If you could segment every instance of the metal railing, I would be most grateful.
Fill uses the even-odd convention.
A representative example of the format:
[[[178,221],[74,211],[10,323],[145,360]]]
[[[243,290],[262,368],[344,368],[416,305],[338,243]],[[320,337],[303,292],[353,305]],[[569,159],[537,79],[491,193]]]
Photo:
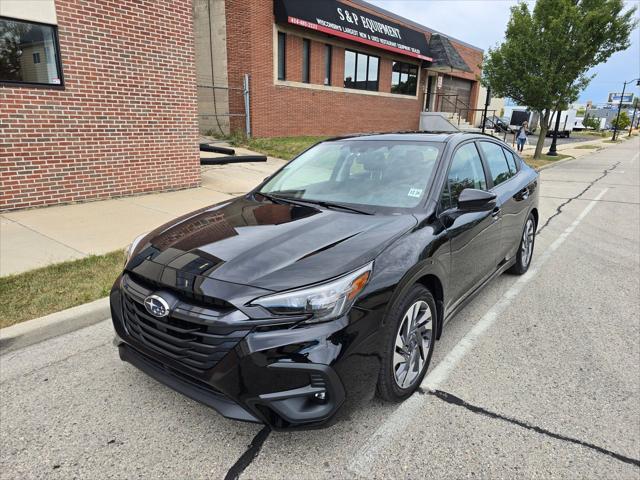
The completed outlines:
[[[458,94],[443,94],[438,96],[436,105],[439,105],[438,111],[452,113],[454,117],[457,114],[457,125],[460,126],[463,112],[467,121],[471,112],[482,112],[482,116],[480,125],[483,125],[487,120],[484,115],[484,109],[476,108],[470,108],[465,102],[460,99]],[[491,110],[487,110],[487,117],[490,113],[493,119],[497,110],[493,109]],[[450,105],[453,110],[445,110],[445,105]]]

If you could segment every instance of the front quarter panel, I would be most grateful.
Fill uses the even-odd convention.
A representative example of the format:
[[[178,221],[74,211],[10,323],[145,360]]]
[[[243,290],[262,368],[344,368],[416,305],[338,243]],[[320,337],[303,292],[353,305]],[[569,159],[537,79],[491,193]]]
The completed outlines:
[[[385,311],[389,310],[394,302],[399,298],[415,283],[427,275],[432,275],[439,278],[446,296],[446,287],[448,282],[450,265],[450,247],[446,230],[434,216],[417,216],[418,224],[413,230],[399,239],[376,258],[374,265],[374,275],[366,290],[380,292],[377,296],[370,296],[366,301],[363,306],[374,309],[386,304]]]

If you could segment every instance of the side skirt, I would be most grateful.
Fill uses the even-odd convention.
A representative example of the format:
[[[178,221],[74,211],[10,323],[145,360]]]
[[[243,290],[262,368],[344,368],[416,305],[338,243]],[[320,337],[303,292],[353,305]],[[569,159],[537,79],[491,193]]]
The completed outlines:
[[[443,326],[445,325],[460,312],[463,308],[481,292],[487,284],[510,268],[510,267],[514,265],[517,257],[515,256],[496,269],[496,271],[483,282],[473,290],[456,305],[450,312],[446,312],[444,319]]]

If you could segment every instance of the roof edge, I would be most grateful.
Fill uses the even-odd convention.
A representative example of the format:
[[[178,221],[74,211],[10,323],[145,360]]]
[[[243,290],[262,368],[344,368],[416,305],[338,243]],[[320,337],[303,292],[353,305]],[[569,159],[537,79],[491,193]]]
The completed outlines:
[[[484,53],[484,49],[483,49],[444,33],[425,26],[387,10],[363,0],[348,0],[351,2],[358,5],[372,9],[379,13],[393,18],[398,21],[403,22],[416,28],[434,34],[438,34],[458,43],[478,51]]]

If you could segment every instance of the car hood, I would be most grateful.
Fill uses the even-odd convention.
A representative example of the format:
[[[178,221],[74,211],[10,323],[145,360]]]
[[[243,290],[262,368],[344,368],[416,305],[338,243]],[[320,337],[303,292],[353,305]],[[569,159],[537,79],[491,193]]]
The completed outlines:
[[[173,221],[151,232],[136,250],[132,263],[149,262],[189,274],[276,291],[307,285],[337,276],[355,269],[372,260],[392,241],[416,225],[417,221],[413,215],[366,215],[317,208],[313,206],[278,203],[246,196],[194,212]]]

